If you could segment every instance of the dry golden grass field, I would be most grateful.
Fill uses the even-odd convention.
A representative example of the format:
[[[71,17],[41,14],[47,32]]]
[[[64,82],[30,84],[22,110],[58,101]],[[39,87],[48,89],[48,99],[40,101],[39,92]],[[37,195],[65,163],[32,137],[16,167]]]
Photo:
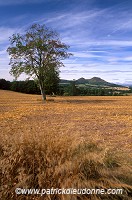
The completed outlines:
[[[41,100],[41,96],[37,95],[30,95],[0,90],[0,155],[1,159],[0,172],[1,187],[0,190],[1,200],[24,200],[29,199],[42,200],[77,200],[86,199],[97,200],[101,199],[106,200],[128,200],[132,198],[132,150],[132,96],[110,97],[48,97],[45,105]],[[123,194],[107,194],[103,195],[99,194],[83,195],[61,195],[57,194],[47,195],[15,195],[15,188],[53,188],[59,188],[123,188]]]

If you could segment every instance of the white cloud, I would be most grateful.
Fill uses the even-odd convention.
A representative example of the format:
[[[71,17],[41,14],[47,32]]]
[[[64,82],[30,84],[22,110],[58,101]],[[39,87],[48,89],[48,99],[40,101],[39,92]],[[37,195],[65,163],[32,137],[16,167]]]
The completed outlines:
[[[17,30],[16,28],[2,27],[0,27],[0,43],[6,43],[4,42],[8,43],[10,35],[11,37],[13,33],[14,34]]]
[[[128,57],[123,58],[124,61],[132,61],[132,56]]]
[[[101,56],[90,53],[86,52],[88,51],[83,51],[81,52],[70,52],[72,53],[74,57],[83,58],[88,58],[101,57]]]

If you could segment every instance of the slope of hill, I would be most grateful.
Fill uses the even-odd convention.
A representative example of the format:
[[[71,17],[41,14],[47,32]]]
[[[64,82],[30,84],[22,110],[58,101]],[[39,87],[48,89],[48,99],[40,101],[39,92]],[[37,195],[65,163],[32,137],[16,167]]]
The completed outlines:
[[[82,77],[83,78],[78,78],[80,79],[76,80],[76,84],[90,84],[100,86],[108,86],[115,87],[119,87],[122,85],[113,84],[115,83],[110,83],[98,77],[94,77],[90,79],[86,79]],[[63,84],[67,84],[71,82],[73,80],[69,80],[61,79],[60,83]]]

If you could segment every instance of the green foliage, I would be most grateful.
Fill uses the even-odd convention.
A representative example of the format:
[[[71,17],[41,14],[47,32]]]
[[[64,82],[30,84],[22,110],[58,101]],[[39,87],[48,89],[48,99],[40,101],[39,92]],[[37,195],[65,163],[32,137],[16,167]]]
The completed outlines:
[[[54,94],[58,94],[59,88],[59,80],[60,82],[59,75],[59,70],[55,70],[55,68],[51,66],[50,71],[49,69],[46,73],[46,77],[44,81],[44,83],[46,94],[49,94],[50,95],[54,93]]]
[[[5,79],[0,79],[0,89],[6,90],[10,90],[11,85],[10,81],[6,81]]]
[[[14,82],[7,81],[4,79],[0,79],[0,89],[6,90],[10,90],[14,91],[19,92],[30,94],[41,94],[38,82],[37,80],[33,80],[19,81],[12,81]],[[44,83],[45,85],[45,89],[47,94],[59,94],[59,86],[58,88],[59,80],[59,75],[56,71],[56,75],[54,72],[52,74],[50,70],[50,74],[47,74],[47,78],[46,78]]]
[[[40,90],[36,82],[32,80],[27,80],[29,81],[13,81],[11,84],[11,90],[13,91],[25,93],[30,94],[40,94]]]
[[[110,89],[97,88],[89,87],[85,86],[87,87],[81,85],[77,85],[76,86],[75,81],[74,81],[69,84],[60,84],[60,87],[59,85],[61,92],[60,94],[62,95],[62,94],[66,96],[111,96],[113,93],[114,92]]]
[[[77,96],[78,94],[78,88],[76,86],[76,82],[74,80],[72,81],[71,82],[68,86],[67,84],[67,87],[64,88],[64,95],[67,96]]]
[[[129,93],[132,93],[132,86],[130,86],[129,89],[130,89]]]

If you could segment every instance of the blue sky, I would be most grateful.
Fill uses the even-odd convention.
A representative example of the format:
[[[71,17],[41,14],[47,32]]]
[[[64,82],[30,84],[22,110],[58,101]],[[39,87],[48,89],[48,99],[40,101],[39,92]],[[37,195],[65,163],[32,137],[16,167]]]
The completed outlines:
[[[23,33],[25,29],[34,23],[44,24],[59,32],[61,40],[70,46],[69,52],[73,52],[74,56],[64,61],[65,67],[60,69],[61,70],[60,77],[64,79],[77,79],[81,77],[90,78],[97,76],[111,82],[132,83],[132,0],[57,0],[0,0],[0,78],[4,78],[8,80],[13,80],[13,77],[9,75],[10,66],[8,65],[9,61],[9,57],[6,50],[9,44],[9,37],[14,33]],[[23,74],[19,79],[26,79]]]

